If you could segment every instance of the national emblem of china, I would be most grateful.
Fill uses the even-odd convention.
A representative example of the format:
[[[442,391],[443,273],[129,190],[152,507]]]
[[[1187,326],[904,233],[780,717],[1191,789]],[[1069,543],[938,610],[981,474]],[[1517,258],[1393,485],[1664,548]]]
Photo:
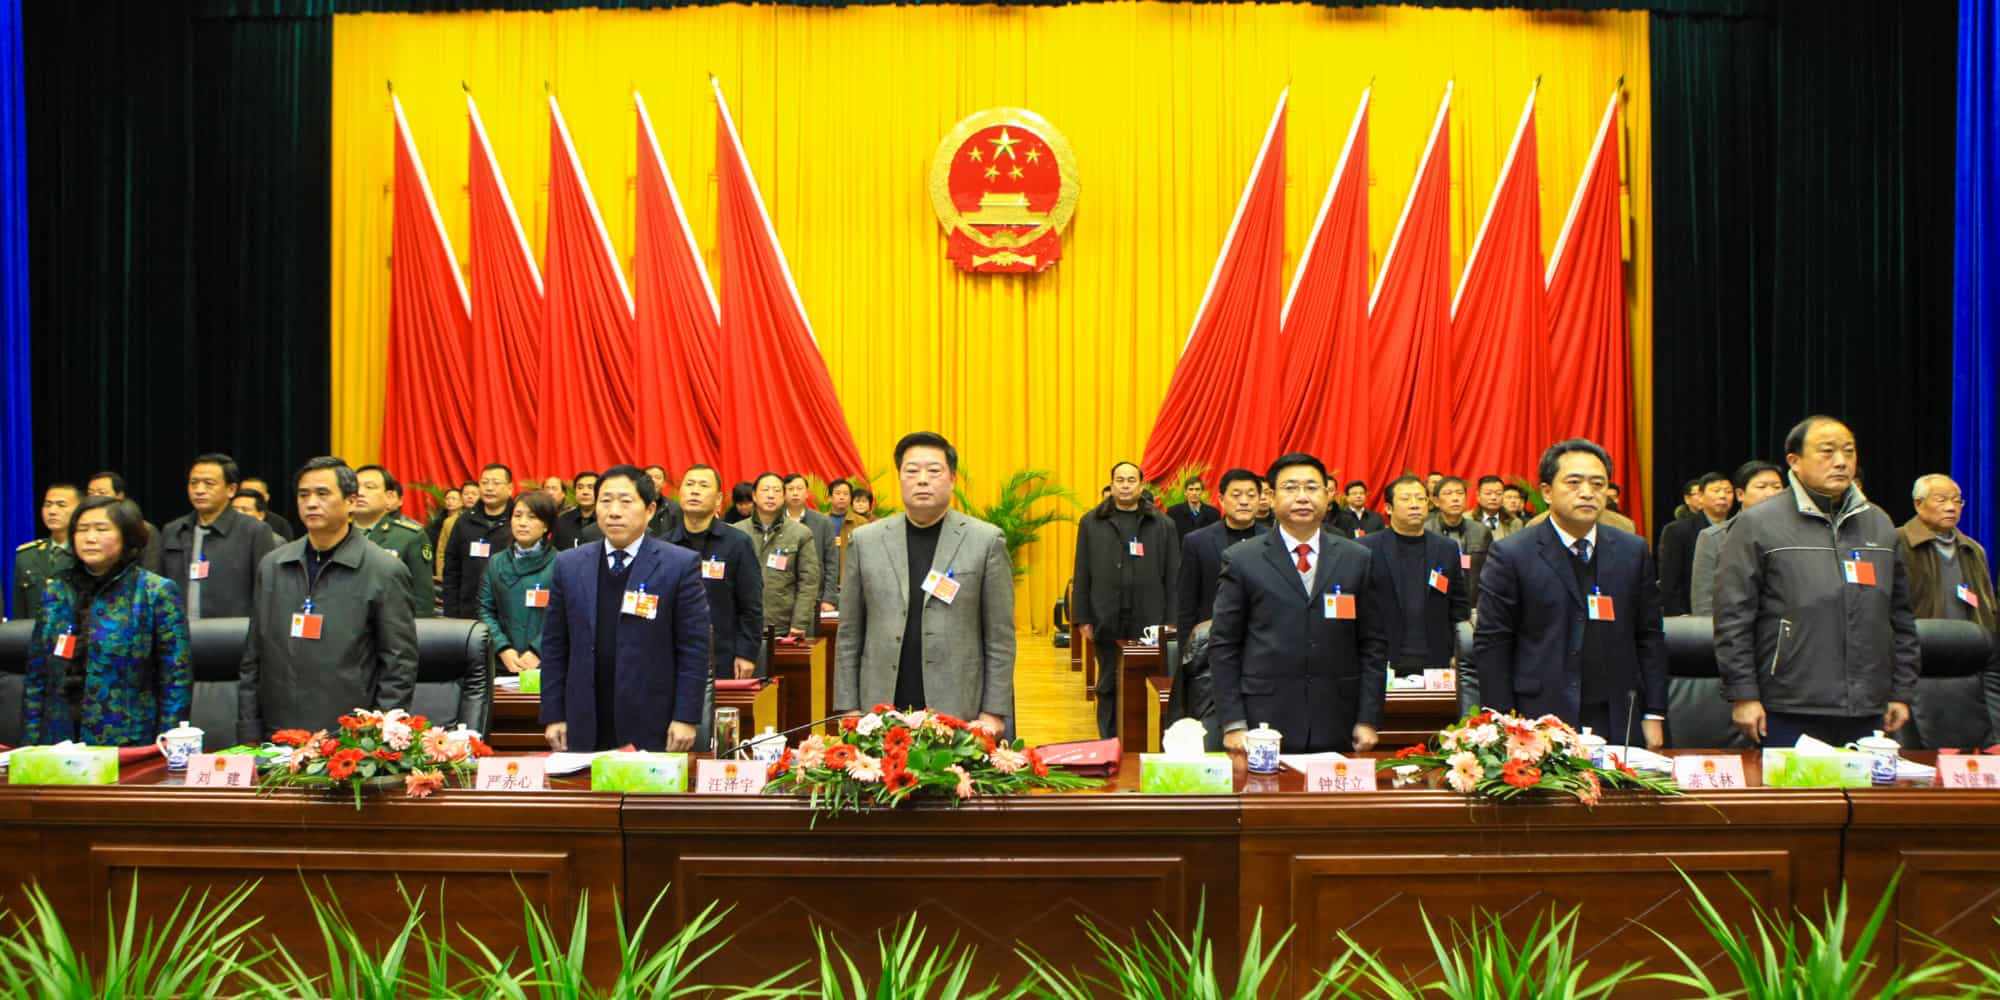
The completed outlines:
[[[947,235],[947,256],[968,272],[1015,273],[1039,272],[1061,258],[1061,235],[1074,212],[1081,186],[1074,154],[1063,135],[1038,114],[1020,108],[996,108],[977,112],[956,124],[938,148],[931,171],[930,190],[933,204]]]

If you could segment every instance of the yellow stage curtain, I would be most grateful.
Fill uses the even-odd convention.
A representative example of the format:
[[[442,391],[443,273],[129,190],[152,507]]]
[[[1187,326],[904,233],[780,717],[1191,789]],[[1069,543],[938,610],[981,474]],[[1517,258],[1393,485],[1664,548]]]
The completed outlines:
[[[388,308],[392,143],[389,85],[402,99],[457,254],[467,255],[467,119],[461,83],[476,97],[535,253],[543,249],[548,170],[546,88],[557,93],[627,273],[632,249],[636,143],[632,90],[643,93],[712,276],[716,259],[713,101],[706,77],[714,72],[728,96],[868,471],[887,473],[894,440],[911,429],[937,429],[958,444],[979,502],[1014,468],[1040,466],[1093,502],[1114,461],[1138,458],[1280,89],[1291,85],[1286,281],[1314,217],[1361,90],[1374,80],[1370,206],[1374,267],[1379,267],[1445,82],[1453,79],[1453,282],[1484,210],[1524,99],[1537,76],[1544,242],[1552,249],[1608,94],[1624,79],[1632,322],[1640,441],[1650,442],[1650,172],[1647,27],[1644,13],[1338,9],[1301,5],[1103,3],[1065,6],[700,6],[654,11],[338,15],[335,30],[332,310],[333,447],[353,463],[374,459],[379,445]],[[951,266],[925,187],[934,149],[952,125],[972,111],[1009,104],[1039,111],[1069,138],[1082,170],[1082,196],[1057,266],[1036,276],[966,276]],[[1040,631],[1069,577],[1074,528],[1061,524],[1029,551],[1031,574],[1019,593],[1019,622]],[[524,388],[516,399],[477,400],[477,412],[532,404],[541,420],[567,419],[575,407]],[[1245,359],[1251,385],[1275,386],[1282,358]],[[735,399],[723,420],[757,420],[758,399]],[[728,481],[760,471],[722,469]]]

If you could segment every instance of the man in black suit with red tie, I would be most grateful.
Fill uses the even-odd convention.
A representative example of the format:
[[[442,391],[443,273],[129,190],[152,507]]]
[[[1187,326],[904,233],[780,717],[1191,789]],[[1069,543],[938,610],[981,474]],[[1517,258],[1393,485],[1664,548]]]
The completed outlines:
[[[1539,466],[1540,486],[1551,516],[1494,544],[1483,571],[1473,661],[1485,706],[1533,717],[1550,713],[1579,728],[1589,726],[1615,745],[1640,732],[1649,749],[1663,745],[1668,686],[1660,596],[1653,560],[1642,538],[1598,524],[1612,472],[1611,458],[1598,444],[1579,438],[1559,442],[1545,451]]]
[[[1359,544],[1322,527],[1329,496],[1324,465],[1310,455],[1288,454],[1275,461],[1268,478],[1275,485],[1277,530],[1233,545],[1225,553],[1212,616],[1210,666],[1217,717],[1223,723],[1225,749],[1242,751],[1247,728],[1265,723],[1282,733],[1283,752],[1364,751],[1374,748],[1385,702],[1387,639],[1374,595],[1371,554]]]

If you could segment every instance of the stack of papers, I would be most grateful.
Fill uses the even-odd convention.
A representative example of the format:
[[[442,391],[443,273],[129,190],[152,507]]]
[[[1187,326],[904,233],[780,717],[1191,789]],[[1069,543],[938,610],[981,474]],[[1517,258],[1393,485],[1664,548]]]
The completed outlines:
[[[612,750],[592,753],[549,753],[545,759],[545,773],[549,775],[566,775],[588,770],[595,758]]]
[[[520,684],[520,679],[518,675],[509,674],[504,676],[496,677],[493,682],[494,687],[498,688],[518,691]]]
[[[1282,765],[1300,773],[1305,773],[1311,764],[1333,762],[1349,759],[1340,752],[1328,752],[1297,754],[1280,754],[1280,761]]]
[[[1629,748],[1629,753],[1625,752],[1626,748],[1618,747],[1606,748],[1611,753],[1617,755],[1635,770],[1640,770],[1671,774],[1673,770],[1672,760],[1638,745],[1634,745]]]

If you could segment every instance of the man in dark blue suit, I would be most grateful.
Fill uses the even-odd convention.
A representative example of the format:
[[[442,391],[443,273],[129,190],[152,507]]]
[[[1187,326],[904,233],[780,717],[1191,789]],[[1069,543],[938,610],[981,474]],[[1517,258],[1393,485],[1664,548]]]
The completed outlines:
[[[555,561],[542,641],[543,689],[540,715],[552,750],[597,751],[631,745],[642,750],[686,751],[693,746],[710,670],[710,613],[696,554],[647,535],[647,527],[659,504],[658,485],[638,468],[622,464],[604,472],[598,482],[596,513],[604,540],[565,551]]]
[[[1390,509],[1389,530],[1370,533],[1358,540],[1372,554],[1375,585],[1389,645],[1389,669],[1398,674],[1420,674],[1427,669],[1455,667],[1455,627],[1470,616],[1468,589],[1458,544],[1424,526],[1431,506],[1424,482],[1413,475],[1392,481],[1387,490]]]
[[[1225,748],[1241,752],[1247,728],[1266,723],[1281,732],[1285,752],[1368,751],[1376,745],[1385,702],[1386,639],[1371,583],[1372,559],[1365,548],[1322,527],[1329,497],[1323,464],[1309,455],[1289,454],[1275,461],[1269,476],[1276,489],[1278,529],[1227,549],[1216,596],[1211,628],[1210,665],[1217,715],[1223,726]]]
[[[1494,543],[1483,571],[1473,661],[1485,706],[1533,717],[1550,713],[1577,727],[1589,726],[1613,744],[1622,743],[1632,726],[1631,712],[1641,711],[1644,744],[1653,749],[1663,745],[1668,686],[1660,596],[1653,561],[1643,538],[1598,523],[1612,472],[1611,459],[1599,445],[1581,438],[1561,441],[1546,450],[1539,465],[1540,488],[1549,506],[1549,518]]]

